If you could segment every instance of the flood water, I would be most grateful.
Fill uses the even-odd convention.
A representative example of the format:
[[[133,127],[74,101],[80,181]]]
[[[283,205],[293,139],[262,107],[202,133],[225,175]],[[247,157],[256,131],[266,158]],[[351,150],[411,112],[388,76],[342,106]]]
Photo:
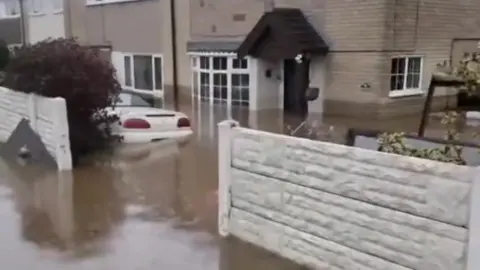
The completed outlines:
[[[235,239],[221,239],[217,236],[216,221],[217,156],[216,141],[216,124],[229,116],[239,120],[242,125],[274,132],[291,133],[299,123],[298,119],[287,119],[275,111],[249,114],[241,111],[227,112],[226,108],[186,104],[180,109],[191,116],[195,133],[189,142],[181,144],[165,141],[143,147],[129,147],[119,150],[114,158],[89,161],[70,173],[49,172],[33,166],[27,167],[0,161],[0,232],[3,242],[0,246],[0,261],[3,269],[74,270],[151,270],[164,269],[187,270],[296,270],[304,268]],[[393,130],[415,130],[419,122],[414,120],[402,119],[374,122],[370,120],[323,118],[313,115],[310,122],[315,128],[315,136],[327,140],[342,142],[347,126],[378,128]],[[430,128],[431,133],[438,133],[437,128]]]

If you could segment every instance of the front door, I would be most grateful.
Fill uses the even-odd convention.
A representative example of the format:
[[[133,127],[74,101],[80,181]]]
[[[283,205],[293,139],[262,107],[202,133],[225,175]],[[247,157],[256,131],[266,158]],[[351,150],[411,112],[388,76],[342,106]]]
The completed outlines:
[[[296,100],[295,93],[295,74],[296,64],[295,60],[291,59],[287,59],[285,60],[284,61],[284,72],[283,76],[284,82],[284,111],[287,115],[288,114],[292,113],[295,109],[295,104]]]
[[[308,112],[308,103],[306,99],[306,90],[309,85],[309,61],[305,59],[302,63],[298,63],[293,59],[284,59],[284,72],[283,76],[284,80],[284,113],[291,116],[304,118]]]

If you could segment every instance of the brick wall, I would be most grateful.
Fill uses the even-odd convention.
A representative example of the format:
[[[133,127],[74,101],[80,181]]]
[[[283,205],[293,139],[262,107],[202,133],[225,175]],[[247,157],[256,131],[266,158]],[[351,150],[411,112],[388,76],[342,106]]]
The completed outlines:
[[[72,167],[66,104],[64,99],[60,98],[48,98],[37,96],[33,94],[27,94],[10,90],[6,88],[0,87],[0,142],[6,142],[22,119],[28,119],[32,128],[38,133],[50,154],[56,159],[59,170],[70,170]]]
[[[231,234],[302,264],[318,269],[461,270],[466,269],[469,237],[473,237],[471,222],[473,207],[469,201],[476,169],[474,168],[384,153],[334,144],[297,138],[231,126],[236,124],[228,121],[219,124],[219,200],[219,230],[222,235]]]
[[[365,114],[385,115],[418,114],[422,107],[423,95],[397,98],[389,98],[391,60],[393,56],[419,55],[424,57],[422,89],[426,91],[432,72],[438,63],[449,59],[452,49],[454,53],[454,60],[458,60],[459,52],[477,50],[477,44],[480,38],[480,2],[468,0],[369,0],[298,0],[294,1],[284,0],[250,0],[238,1],[233,4],[220,0],[191,0],[191,25],[192,39],[212,40],[217,39],[228,39],[241,40],[253,27],[266,9],[266,2],[274,2],[276,7],[290,7],[302,9],[312,24],[327,41],[332,49],[326,60],[328,64],[324,88],[324,98],[333,105],[326,104],[326,113],[351,115],[358,114],[358,110],[350,110],[343,104],[348,102],[367,105],[368,109]],[[457,38],[479,38],[475,41],[459,41],[452,44],[452,40]],[[245,15],[243,20],[234,20],[235,15],[240,13]],[[359,87],[365,82],[372,86],[366,90]],[[443,96],[448,93],[444,88],[436,94]],[[433,109],[443,109],[442,104]],[[311,73],[317,73],[321,71],[313,69]]]

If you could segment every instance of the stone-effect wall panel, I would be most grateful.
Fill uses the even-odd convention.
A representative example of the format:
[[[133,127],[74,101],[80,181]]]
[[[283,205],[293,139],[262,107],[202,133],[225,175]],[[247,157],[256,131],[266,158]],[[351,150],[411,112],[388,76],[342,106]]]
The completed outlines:
[[[470,167],[432,161],[292,137],[235,127],[230,138],[231,147],[230,184],[231,207],[228,227],[231,234],[298,262],[319,269],[429,270],[464,270],[466,265],[467,244],[469,239],[468,221],[470,209],[470,194],[475,169]]]
[[[286,136],[266,135],[247,129],[239,129],[233,143],[233,166],[237,168],[321,190],[417,215],[438,220],[460,226],[466,226],[468,217],[468,201],[473,173],[470,167],[462,167],[450,164],[384,153],[368,150],[308,140],[295,140]]]
[[[6,142],[22,119],[26,119],[30,121],[31,128],[37,132],[45,146],[52,156],[56,159],[59,170],[71,170],[72,164],[70,149],[69,132],[66,103],[63,98],[48,98],[39,96],[32,94],[27,94],[0,87],[0,142]]]
[[[385,208],[320,191],[292,184],[240,170],[234,169],[232,175],[235,180],[232,186],[232,207],[236,208],[294,229],[332,242],[371,254],[413,269],[430,269],[441,261],[442,267],[437,269],[462,270],[464,266],[463,256],[467,234],[467,229]]]

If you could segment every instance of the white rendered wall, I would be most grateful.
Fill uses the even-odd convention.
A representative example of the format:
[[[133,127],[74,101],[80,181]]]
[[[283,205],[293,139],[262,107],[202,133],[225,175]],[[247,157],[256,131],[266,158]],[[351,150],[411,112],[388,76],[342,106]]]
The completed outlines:
[[[52,2],[56,0],[51,0],[47,1],[42,1],[43,5],[40,13],[29,13],[27,18],[28,30],[28,42],[32,44],[39,42],[48,38],[62,38],[66,37],[65,30],[65,21],[64,16],[63,9],[55,9],[55,8]]]

